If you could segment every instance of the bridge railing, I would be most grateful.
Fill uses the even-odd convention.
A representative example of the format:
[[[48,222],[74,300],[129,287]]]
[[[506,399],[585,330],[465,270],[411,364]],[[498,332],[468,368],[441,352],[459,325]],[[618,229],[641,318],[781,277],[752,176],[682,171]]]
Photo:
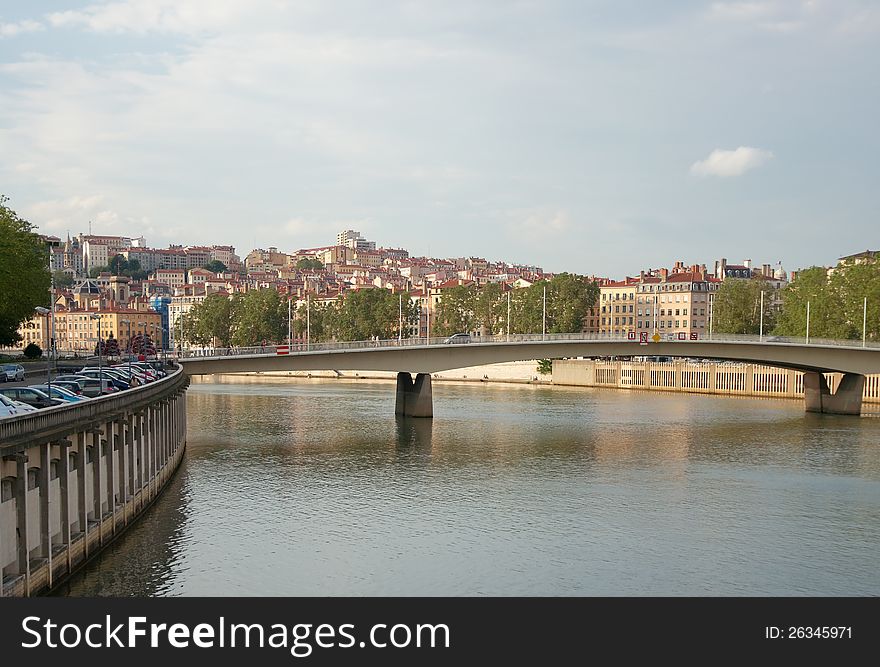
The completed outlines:
[[[523,334],[472,336],[468,343],[452,343],[447,337],[415,338],[311,343],[297,343],[290,345],[277,344],[243,347],[207,348],[178,351],[176,356],[181,359],[200,358],[220,358],[228,356],[252,356],[267,355],[271,356],[315,352],[326,352],[386,348],[401,348],[445,346],[462,344],[475,345],[510,343],[597,342],[617,342],[634,344],[633,355],[643,355],[651,349],[640,344],[639,332],[634,339],[625,334],[584,333],[579,332],[558,334]],[[866,348],[880,349],[880,343],[856,340],[825,339],[798,337],[792,337],[725,334],[698,334],[696,338],[680,338],[678,333],[659,334],[660,342],[725,343],[814,346],[820,347],[827,346],[853,348]]]
[[[150,383],[105,396],[48,408],[4,418],[0,422],[0,452],[5,455],[29,442],[63,435],[81,428],[83,424],[96,423],[116,414],[135,411],[188,387],[189,380],[179,366],[165,377]]]

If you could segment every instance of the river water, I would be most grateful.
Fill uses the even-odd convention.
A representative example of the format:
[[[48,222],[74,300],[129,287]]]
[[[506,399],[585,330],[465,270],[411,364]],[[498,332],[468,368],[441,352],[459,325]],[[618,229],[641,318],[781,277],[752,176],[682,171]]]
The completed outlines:
[[[394,383],[363,380],[295,380],[227,376],[194,382],[188,393],[188,443],[184,462],[164,494],[142,519],[61,592],[70,595],[156,596],[515,595],[688,595],[701,596],[880,595],[880,415],[857,418],[804,414],[802,402],[527,385],[434,383],[434,420],[394,419]]]

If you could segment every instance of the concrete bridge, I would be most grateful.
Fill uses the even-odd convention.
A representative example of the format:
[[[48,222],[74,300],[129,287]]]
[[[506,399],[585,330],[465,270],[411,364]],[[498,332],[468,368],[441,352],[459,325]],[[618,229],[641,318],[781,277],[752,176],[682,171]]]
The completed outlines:
[[[190,380],[179,367],[159,381],[104,397],[0,419],[0,596],[30,596],[56,587],[117,537],[153,502],[170,478],[182,457],[186,440],[185,392]]]
[[[860,414],[865,375],[880,373],[880,345],[857,341],[811,340],[773,337],[716,335],[709,339],[683,339],[670,335],[646,342],[626,336],[613,337],[579,333],[575,334],[520,335],[482,337],[465,344],[446,344],[443,338],[372,341],[189,351],[179,361],[188,375],[247,372],[340,370],[397,372],[396,414],[417,417],[433,417],[431,374],[452,369],[505,362],[549,358],[654,356],[711,359],[758,363],[803,371],[806,411],[839,414]],[[836,392],[830,392],[824,373],[844,373]]]

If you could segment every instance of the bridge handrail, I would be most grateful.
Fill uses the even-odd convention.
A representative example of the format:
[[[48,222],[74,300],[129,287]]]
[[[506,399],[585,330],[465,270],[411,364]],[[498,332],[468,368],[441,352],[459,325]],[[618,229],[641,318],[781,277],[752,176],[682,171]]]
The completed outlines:
[[[414,338],[314,343],[297,343],[290,345],[276,344],[261,346],[191,349],[177,352],[175,357],[184,360],[194,358],[221,358],[231,356],[276,356],[280,354],[295,354],[309,352],[339,352],[365,349],[444,346],[448,337]],[[773,345],[793,345],[815,347],[835,347],[880,349],[880,343],[848,339],[825,339],[798,337],[765,336],[737,334],[716,334],[695,339],[669,338],[662,333],[660,342],[768,344]],[[623,334],[564,333],[560,334],[519,334],[478,336],[472,337],[468,345],[511,343],[594,342],[615,342],[634,344],[633,355],[643,355],[650,347],[640,346],[638,336],[635,341]]]
[[[49,408],[0,419],[0,455],[9,455],[36,441],[45,441],[61,437],[82,428],[84,424],[99,423],[119,414],[138,410],[167,396],[186,388],[190,382],[179,365],[165,377],[150,383],[106,396]]]

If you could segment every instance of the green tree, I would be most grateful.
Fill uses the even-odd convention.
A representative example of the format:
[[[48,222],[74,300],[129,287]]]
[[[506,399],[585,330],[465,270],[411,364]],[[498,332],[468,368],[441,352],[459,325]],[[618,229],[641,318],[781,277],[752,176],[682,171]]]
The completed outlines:
[[[190,331],[191,341],[204,346],[218,346],[225,347],[231,344],[233,332],[235,327],[235,310],[238,303],[221,294],[210,294],[200,303],[195,305],[189,313],[191,330]]]
[[[542,375],[546,375],[552,373],[552,359],[540,359],[537,363],[537,371]]]
[[[229,268],[222,262],[218,260],[212,260],[203,266],[203,268],[214,273],[225,273]]]
[[[810,318],[810,332],[812,337],[823,337],[834,338],[838,337],[838,325],[840,321],[840,314],[834,287],[829,280],[826,269],[822,267],[812,267],[798,273],[797,278],[784,289],[782,296],[783,305],[778,317],[774,333],[778,335],[800,337],[806,335],[807,305],[809,301],[811,311]]]
[[[775,291],[770,283],[761,278],[743,279],[727,278],[719,288],[715,295],[712,308],[713,330],[718,333],[743,334],[759,334],[760,328],[761,293],[764,293],[764,332],[769,332],[774,328],[777,314],[772,308]]]
[[[302,270],[320,270],[324,269],[324,265],[318,260],[313,258],[300,258],[296,264],[296,268]]]
[[[442,297],[437,306],[431,332],[438,336],[447,336],[459,332],[463,333],[473,331],[477,325],[477,318],[475,312],[477,304],[477,289],[472,285],[461,285],[442,290]]]
[[[32,342],[30,343],[24,348],[23,353],[25,357],[32,360],[38,358],[42,356],[43,352],[40,346]]]
[[[48,248],[30,224],[5,205],[8,199],[0,194],[0,345],[11,345],[22,339],[17,331],[21,323],[30,318],[36,306],[49,307],[50,274],[48,267]]]
[[[308,338],[311,343],[331,341],[333,334],[332,326],[333,307],[316,301],[301,304],[296,310],[292,324],[294,336],[302,340]]]
[[[500,333],[506,329],[507,298],[501,283],[489,283],[480,290],[476,298],[474,306],[474,314],[477,327],[484,327],[490,335]]]
[[[248,346],[259,345],[264,341],[272,343],[285,339],[287,334],[286,301],[282,315],[281,298],[276,290],[267,288],[247,292],[234,307],[235,313],[235,325],[232,337],[232,343],[241,346]]]
[[[549,333],[575,333],[583,330],[584,320],[588,312],[595,304],[599,295],[599,288],[594,282],[582,276],[566,273],[562,273],[553,277],[548,284],[547,299],[547,314],[548,320],[547,329]]]
[[[52,280],[56,288],[57,287],[71,287],[74,283],[74,279],[72,275],[62,270],[52,272]]]
[[[330,326],[336,340],[347,341],[366,340],[377,336],[381,339],[397,338],[399,329],[400,299],[399,295],[383,288],[369,288],[349,292],[340,297],[330,318]],[[417,314],[417,309],[409,308],[403,312],[405,316],[404,329],[414,322],[413,316]]]

